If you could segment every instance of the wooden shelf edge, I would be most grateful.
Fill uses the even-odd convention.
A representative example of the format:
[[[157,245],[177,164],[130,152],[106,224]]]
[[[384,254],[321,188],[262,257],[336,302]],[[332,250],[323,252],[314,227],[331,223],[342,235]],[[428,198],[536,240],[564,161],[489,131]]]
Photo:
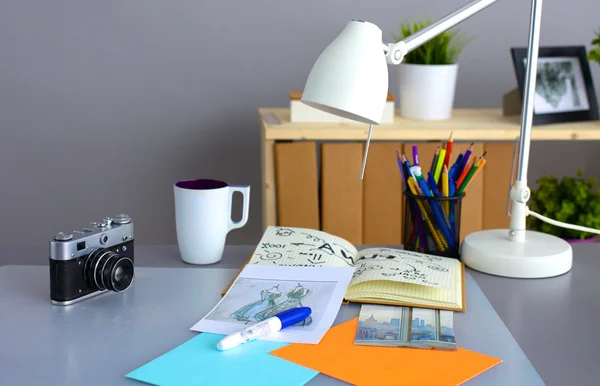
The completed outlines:
[[[420,121],[403,118],[397,115],[395,123],[378,125],[373,128],[372,140],[411,140],[416,141],[443,140],[447,138],[449,131],[453,131],[453,136],[456,141],[513,141],[520,133],[520,116],[502,116],[502,109],[456,109],[451,119],[443,121]],[[265,140],[363,140],[367,137],[368,125],[358,123],[289,123],[289,108],[259,108],[259,113],[265,129],[263,134]],[[534,126],[531,136],[531,140],[600,140],[600,121],[585,121]]]

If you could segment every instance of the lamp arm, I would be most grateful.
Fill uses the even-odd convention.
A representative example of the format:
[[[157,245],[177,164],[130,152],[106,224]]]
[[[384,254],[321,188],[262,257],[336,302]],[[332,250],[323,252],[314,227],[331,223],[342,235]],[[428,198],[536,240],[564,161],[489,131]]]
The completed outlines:
[[[527,177],[531,136],[534,108],[534,101],[536,84],[539,43],[542,9],[542,0],[532,0],[526,67],[525,82],[523,94],[520,135],[520,141],[518,171],[517,177],[515,183],[510,191],[510,195],[513,205],[511,213],[509,236],[510,240],[514,242],[524,242],[526,230],[526,217],[529,212],[526,204],[530,197],[530,190],[527,184]]]
[[[385,50],[386,54],[386,58],[389,64],[399,64],[403,59],[406,54],[414,50],[433,38],[462,22],[473,15],[481,11],[499,0],[474,0],[439,20],[400,41],[396,43],[388,44]]]

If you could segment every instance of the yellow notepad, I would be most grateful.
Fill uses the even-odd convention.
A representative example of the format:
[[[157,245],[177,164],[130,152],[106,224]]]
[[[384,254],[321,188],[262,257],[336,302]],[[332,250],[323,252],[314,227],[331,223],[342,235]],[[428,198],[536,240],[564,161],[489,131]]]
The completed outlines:
[[[464,265],[459,260],[398,249],[382,247],[370,248],[359,251],[349,242],[339,237],[320,231],[302,228],[269,226],[246,264],[256,264],[288,266],[333,267],[355,267],[355,273],[346,292],[345,299],[352,302],[402,305],[458,311],[465,311],[465,298]]]

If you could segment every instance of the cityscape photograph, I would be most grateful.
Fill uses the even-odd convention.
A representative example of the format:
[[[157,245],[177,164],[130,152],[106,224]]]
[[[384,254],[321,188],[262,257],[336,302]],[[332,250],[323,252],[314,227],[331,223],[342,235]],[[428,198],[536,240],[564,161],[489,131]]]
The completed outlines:
[[[406,307],[363,304],[361,308],[354,344],[361,345],[394,346],[402,347],[433,348],[447,350],[456,350],[456,344],[453,326],[453,312],[451,311]]]

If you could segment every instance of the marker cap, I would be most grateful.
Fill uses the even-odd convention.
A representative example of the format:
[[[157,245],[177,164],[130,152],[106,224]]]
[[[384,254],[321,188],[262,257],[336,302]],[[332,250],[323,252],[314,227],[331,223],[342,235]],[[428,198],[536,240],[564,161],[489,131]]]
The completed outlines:
[[[282,329],[295,324],[302,321],[308,317],[312,312],[309,307],[297,307],[282,312],[273,316],[276,317],[281,321]]]

